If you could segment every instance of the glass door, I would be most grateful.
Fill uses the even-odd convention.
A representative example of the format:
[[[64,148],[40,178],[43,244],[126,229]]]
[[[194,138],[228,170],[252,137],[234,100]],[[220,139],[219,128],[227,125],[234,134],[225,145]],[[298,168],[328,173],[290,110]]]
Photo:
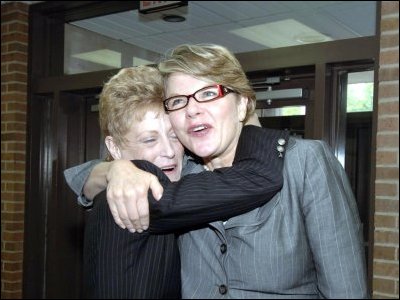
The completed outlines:
[[[256,92],[257,100],[256,111],[262,126],[267,128],[289,130],[291,135],[303,138],[312,138],[312,132],[314,85],[314,67],[303,67],[301,68],[293,68],[265,73],[249,74],[252,85]]]

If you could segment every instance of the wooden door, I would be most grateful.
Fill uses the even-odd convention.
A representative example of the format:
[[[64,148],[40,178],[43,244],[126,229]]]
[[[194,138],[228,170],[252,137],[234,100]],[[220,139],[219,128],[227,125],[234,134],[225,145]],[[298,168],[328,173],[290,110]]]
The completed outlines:
[[[77,204],[77,198],[66,183],[63,173],[65,169],[95,158],[99,158],[102,144],[98,122],[98,113],[95,108],[97,101],[92,90],[90,95],[85,92],[61,92],[56,94],[54,98],[48,97],[45,102],[39,96],[38,103],[41,99],[45,105],[39,105],[35,108],[40,130],[33,132],[34,143],[43,150],[38,161],[32,162],[33,168],[38,168],[39,175],[42,179],[43,185],[37,187],[38,192],[36,197],[30,197],[31,201],[28,205],[35,208],[38,212],[27,216],[26,225],[26,254],[24,264],[24,298],[77,299],[82,298],[83,234],[86,210]]]

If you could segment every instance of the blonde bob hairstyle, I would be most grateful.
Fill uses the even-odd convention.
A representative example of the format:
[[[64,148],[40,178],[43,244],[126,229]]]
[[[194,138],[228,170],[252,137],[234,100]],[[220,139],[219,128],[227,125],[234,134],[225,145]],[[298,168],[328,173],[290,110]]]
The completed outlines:
[[[165,56],[160,62],[158,66],[166,80],[169,74],[177,72],[186,74],[207,82],[219,84],[223,85],[232,89],[237,93],[248,98],[246,117],[244,123],[254,114],[256,102],[255,92],[251,86],[248,79],[239,62],[233,54],[225,47],[213,44],[205,44],[191,45],[185,44],[176,47],[169,52]]]
[[[104,137],[108,136],[112,137],[116,145],[121,146],[125,146],[127,141],[125,137],[134,122],[141,122],[147,111],[151,110],[156,112],[163,113],[163,108],[162,101],[164,97],[163,88],[162,77],[160,73],[156,68],[145,66],[135,67],[123,68],[105,84],[100,95],[99,106],[99,124]],[[112,157],[108,155],[108,161]]]

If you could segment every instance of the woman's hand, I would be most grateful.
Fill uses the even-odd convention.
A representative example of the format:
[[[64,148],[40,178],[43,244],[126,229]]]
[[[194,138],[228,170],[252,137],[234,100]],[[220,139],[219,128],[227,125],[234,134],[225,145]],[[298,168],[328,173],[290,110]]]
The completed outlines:
[[[160,199],[163,193],[163,189],[156,176],[139,169],[131,162],[127,160],[116,160],[111,162],[106,176],[107,182],[107,199],[111,212],[116,223],[122,228],[126,228],[132,232],[141,232],[149,227],[149,208],[147,196],[150,188],[156,201]]]

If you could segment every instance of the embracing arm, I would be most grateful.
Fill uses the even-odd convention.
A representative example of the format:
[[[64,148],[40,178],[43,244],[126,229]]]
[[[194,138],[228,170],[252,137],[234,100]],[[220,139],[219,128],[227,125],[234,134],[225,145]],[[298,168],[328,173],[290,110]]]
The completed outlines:
[[[149,222],[147,199],[147,191],[149,188],[153,191],[153,195],[156,199],[160,199],[162,192],[162,188],[156,177],[151,174],[144,172],[131,172],[132,165],[130,161],[126,160],[116,160],[109,162],[105,162],[101,160],[93,160],[83,164],[64,170],[64,176],[68,185],[75,193],[78,197],[78,202],[85,207],[92,207],[94,197],[107,188],[109,181],[111,189],[107,189],[107,198],[117,199],[119,201],[108,201],[110,209],[116,223],[122,228],[132,228],[135,224],[135,228],[147,227]],[[120,199],[128,199],[135,196],[139,199],[145,198],[145,200],[141,200],[134,210],[132,214],[128,214],[127,209],[131,205],[136,203],[125,202]],[[138,181],[145,183],[146,192],[140,192],[130,187]],[[113,175],[116,169],[117,175]]]
[[[153,232],[168,232],[179,229],[188,228],[215,221],[229,218],[249,211],[266,203],[281,189],[283,182],[282,170],[283,164],[283,158],[279,157],[279,152],[275,149],[280,138],[287,139],[288,133],[281,131],[268,130],[253,126],[245,126],[240,137],[232,167],[217,169],[212,172],[204,172],[197,174],[191,174],[184,177],[178,182],[169,183],[165,175],[153,166],[153,170],[147,169],[156,173],[164,188],[164,193],[160,201],[155,201],[149,194],[149,201],[151,218],[149,230]],[[146,162],[135,163],[140,167],[153,165]]]
[[[95,167],[102,164],[102,160],[93,160],[71,168],[64,170],[64,176],[66,181],[68,185],[74,192],[78,197],[78,203],[85,207],[89,207],[93,204],[92,200],[96,194],[92,194],[88,195],[84,193],[84,186],[89,179],[90,175]]]
[[[313,141],[311,146],[307,147],[306,156],[303,201],[303,211],[307,233],[317,272],[318,284],[318,289],[325,298],[367,298],[365,255],[363,243],[362,226],[359,218],[357,206],[346,173],[325,142]]]

